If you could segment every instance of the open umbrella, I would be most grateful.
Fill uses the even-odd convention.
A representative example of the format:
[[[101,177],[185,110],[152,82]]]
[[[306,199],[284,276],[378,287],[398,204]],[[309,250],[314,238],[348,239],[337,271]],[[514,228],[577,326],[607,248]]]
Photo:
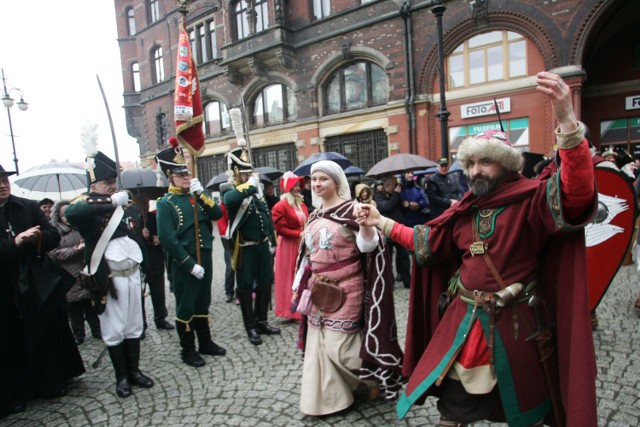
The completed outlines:
[[[438,165],[437,163],[419,155],[403,153],[391,156],[384,159],[375,164],[366,174],[366,176],[380,178],[387,175],[401,173],[407,171],[411,171],[429,168],[429,167]]]
[[[273,167],[269,166],[265,166],[263,167],[258,167],[254,169],[254,171],[260,173],[260,177],[265,177],[272,181],[276,180],[282,176],[283,172]]]
[[[354,165],[351,165],[344,169],[344,172],[346,176],[355,176],[364,174],[364,170]]]
[[[157,174],[155,170],[143,168],[136,168],[132,169],[124,170],[121,175],[123,188],[134,192],[137,194],[147,193],[150,198],[155,198],[160,197],[166,193],[169,183],[164,174]],[[161,182],[157,182],[159,178]]]
[[[32,168],[17,176],[13,177],[11,188],[14,195],[32,200],[40,200],[47,198],[57,201],[65,199],[69,200],[87,191],[87,177],[84,169],[66,162],[50,162]]]
[[[341,154],[336,152],[322,152],[320,153],[316,153],[312,155],[301,163],[294,169],[293,173],[299,176],[305,176],[310,175],[311,171],[311,166],[315,163],[322,160],[330,160],[335,162],[344,169],[352,165],[352,162],[348,158]]]

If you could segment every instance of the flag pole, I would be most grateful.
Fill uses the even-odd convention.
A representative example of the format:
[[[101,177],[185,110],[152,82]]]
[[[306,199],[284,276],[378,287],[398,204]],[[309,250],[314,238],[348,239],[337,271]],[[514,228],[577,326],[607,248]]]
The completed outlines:
[[[122,189],[121,167],[120,166],[119,155],[115,132],[113,122],[110,111],[107,99],[100,79],[97,73],[96,75],[97,81],[102,95],[106,110],[111,131],[114,148],[115,158],[117,177],[117,181],[118,189]]]
[[[198,206],[197,195],[193,193],[194,201],[193,207],[194,219],[194,228],[196,252],[196,261],[198,265],[202,265],[201,259],[200,240]],[[186,29],[187,15],[188,12],[187,7],[187,0],[178,0],[178,10],[181,15],[181,24],[180,33]],[[190,154],[189,159],[190,168],[192,172],[192,177],[197,177],[197,169],[194,152],[192,150],[188,150]],[[193,62],[191,55],[191,66],[195,68],[196,66]],[[178,57],[178,66],[181,60]],[[181,55],[179,51],[177,55]],[[200,90],[199,86],[196,90]],[[176,72],[176,78],[178,77]]]

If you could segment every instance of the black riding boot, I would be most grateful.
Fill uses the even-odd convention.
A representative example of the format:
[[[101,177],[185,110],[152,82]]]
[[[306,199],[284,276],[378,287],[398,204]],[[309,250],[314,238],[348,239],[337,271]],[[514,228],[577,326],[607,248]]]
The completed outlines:
[[[236,295],[240,302],[240,306],[244,324],[250,343],[254,345],[259,345],[263,343],[258,332],[254,315],[252,292],[238,289]]]
[[[179,336],[181,349],[181,357],[183,362],[192,367],[200,367],[205,365],[205,361],[195,349],[195,332],[191,329],[189,324],[176,321],[176,329]]]
[[[222,356],[226,354],[226,350],[213,342],[211,338],[210,328],[208,322],[208,318],[202,317],[194,317],[191,324],[196,333],[198,340],[198,352],[201,354],[205,354],[215,356]]]
[[[126,350],[128,370],[128,377],[130,384],[137,385],[144,388],[151,388],[154,384],[153,380],[142,373],[139,368],[140,339],[125,339],[124,342]]]
[[[255,315],[257,319],[257,330],[259,334],[270,335],[277,335],[281,333],[279,328],[269,325],[267,319],[271,297],[271,286],[264,286],[255,289],[256,294],[255,307]]]
[[[108,347],[108,351],[115,371],[116,379],[116,392],[119,397],[125,398],[131,395],[131,387],[128,379],[127,360],[125,352],[124,343],[121,343],[117,345]]]

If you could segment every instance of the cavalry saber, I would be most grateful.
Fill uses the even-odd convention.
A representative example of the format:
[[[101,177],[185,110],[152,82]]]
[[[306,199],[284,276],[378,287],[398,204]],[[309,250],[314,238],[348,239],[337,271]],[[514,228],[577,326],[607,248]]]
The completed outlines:
[[[96,74],[97,81],[102,95],[106,110],[112,136],[114,148],[116,166],[118,186],[118,189],[122,189],[122,184],[121,171],[119,157],[118,149],[114,127],[114,126],[108,103],[101,81],[98,75]]]
[[[109,347],[105,346],[104,347],[101,352],[97,358],[91,365],[92,368],[95,369],[98,367],[102,359],[107,352],[108,348]]]

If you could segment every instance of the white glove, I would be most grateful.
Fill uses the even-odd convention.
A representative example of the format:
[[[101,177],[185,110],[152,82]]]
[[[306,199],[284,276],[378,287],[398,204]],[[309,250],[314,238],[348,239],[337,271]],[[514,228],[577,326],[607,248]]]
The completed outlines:
[[[202,193],[204,189],[202,185],[199,180],[200,179],[194,178],[190,181],[190,189],[191,193],[198,195]]]
[[[276,251],[276,247],[272,246],[270,246],[269,249],[271,255],[274,255]]]
[[[129,193],[126,191],[121,191],[112,195],[111,198],[112,204],[116,206],[124,206],[128,204],[129,202]]]
[[[251,185],[257,188],[260,188],[260,183],[259,178],[256,174],[253,174],[249,177],[248,181]]]
[[[195,277],[198,279],[202,279],[204,277],[205,271],[203,267],[197,264],[195,264],[192,269],[190,273]]]

